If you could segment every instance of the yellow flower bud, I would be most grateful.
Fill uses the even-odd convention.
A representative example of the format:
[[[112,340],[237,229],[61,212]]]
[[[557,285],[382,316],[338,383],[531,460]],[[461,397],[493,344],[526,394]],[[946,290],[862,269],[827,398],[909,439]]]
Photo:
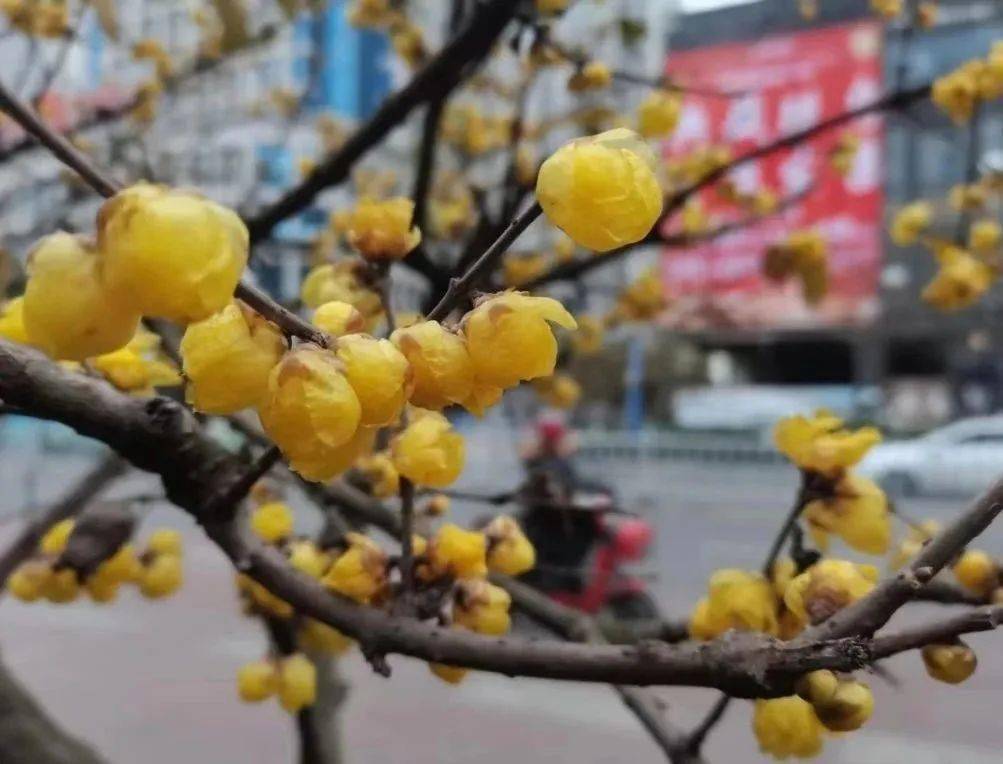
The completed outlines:
[[[978,100],[978,84],[975,71],[964,65],[954,71],[934,81],[931,94],[931,100],[958,124],[964,124],[971,118]]]
[[[0,338],[13,342],[26,345],[30,344],[24,324],[23,313],[24,297],[18,297],[0,305]]]
[[[887,20],[890,20],[901,14],[903,6],[903,0],[871,0],[871,8],[876,14]]]
[[[294,714],[303,708],[313,705],[316,698],[316,670],[314,665],[303,653],[296,653],[281,660],[279,667],[278,696],[280,703],[285,710]]]
[[[359,310],[353,305],[347,302],[334,300],[320,304],[316,309],[313,316],[313,323],[319,328],[334,337],[362,332],[365,327],[365,319]]]
[[[207,413],[228,414],[259,404],[267,392],[269,375],[286,350],[286,342],[279,328],[239,303],[231,303],[218,313],[188,326],[180,343],[184,371],[188,381],[187,400],[196,409]]]
[[[474,383],[467,398],[461,401],[461,405],[471,413],[479,417],[483,417],[486,411],[500,401],[504,392],[502,388],[475,378]]]
[[[879,486],[868,478],[848,473],[839,479],[833,488],[833,495],[811,501],[805,506],[804,515],[812,531],[822,531],[816,538],[824,538],[829,533],[837,533],[852,549],[869,554],[884,554],[891,543],[891,519],[885,495]],[[820,551],[826,551],[828,547],[820,543]]]
[[[468,669],[436,663],[428,663],[429,669],[435,676],[449,684],[457,685],[463,680],[468,673]]]
[[[399,475],[390,456],[386,453],[377,453],[359,460],[358,468],[368,483],[370,493],[377,498],[386,498],[397,495],[399,488]]]
[[[797,696],[790,696],[766,700],[756,700],[753,717],[753,730],[761,751],[778,759],[782,759],[793,756],[805,758],[817,755],[822,749],[822,727],[811,705]]]
[[[546,405],[561,409],[570,409],[577,405],[582,393],[581,387],[577,381],[569,375],[559,373],[552,376],[538,379],[533,382],[533,387]]]
[[[604,340],[604,328],[602,322],[594,316],[580,315],[576,317],[577,329],[571,336],[571,341],[575,351],[582,355],[590,355],[600,351]]]
[[[174,555],[180,557],[182,552],[182,538],[180,533],[176,530],[164,528],[160,528],[153,531],[147,541],[147,550],[152,553],[159,555],[164,554]]]
[[[50,526],[39,542],[39,549],[45,554],[54,556],[60,554],[65,548],[75,525],[74,519],[65,519]]]
[[[777,448],[801,469],[817,472],[830,477],[837,477],[846,469],[859,462],[870,448],[881,440],[881,434],[874,427],[864,427],[852,432],[844,428],[841,420],[825,410],[819,410],[813,417],[795,416],[780,419],[774,431],[774,438]]]
[[[379,294],[363,285],[357,277],[354,265],[349,261],[343,261],[335,264],[326,263],[313,268],[306,277],[301,287],[301,298],[307,307],[318,308],[328,302],[343,302],[354,306],[367,322],[365,328],[370,329],[382,313],[381,300]]]
[[[358,397],[342,372],[342,365],[334,354],[309,345],[301,345],[286,354],[270,375],[267,394],[259,410],[262,426],[288,459],[292,468],[310,479],[327,479],[345,468],[343,453],[337,450],[358,436],[361,409]],[[331,463],[332,470],[324,469],[329,458]]]
[[[367,604],[383,592],[387,584],[386,555],[381,548],[368,538],[359,534],[347,534],[348,548],[334,560],[321,582],[328,588],[360,603]]]
[[[580,246],[602,252],[637,242],[649,233],[662,212],[662,193],[655,174],[656,160],[651,150],[635,132],[620,128],[597,135],[572,141],[560,148],[543,163],[538,174],[536,190],[538,200],[551,223],[562,229]]]
[[[999,569],[992,557],[982,550],[966,550],[954,565],[953,570],[955,576],[961,585],[977,594],[987,594],[999,584]]]
[[[838,732],[846,732],[858,729],[869,719],[873,711],[874,703],[873,694],[867,685],[856,681],[840,681],[837,685],[833,694],[822,702],[812,704],[816,715],[821,724],[831,731]]]
[[[427,321],[394,331],[390,339],[403,354],[411,365],[414,386],[409,399],[414,405],[430,409],[440,409],[453,403],[460,403],[470,395],[474,382],[473,369],[466,344],[462,338],[447,330],[436,321]]]
[[[877,569],[870,565],[856,564],[845,560],[823,559],[809,569],[795,577],[788,586],[784,595],[785,605],[801,620],[817,625],[851,603],[863,597],[873,589],[878,576]]]
[[[137,582],[141,576],[143,568],[131,544],[124,544],[115,554],[100,565],[94,575],[116,583]],[[176,551],[167,551],[167,544],[157,544],[164,547],[164,551],[147,546],[150,550],[157,554],[162,553],[180,555],[181,551],[180,533],[178,536],[176,546]],[[177,534],[177,531],[162,530],[154,533],[151,539],[160,534]]]
[[[344,366],[344,374],[357,395],[361,407],[360,422],[366,426],[384,426],[396,422],[413,387],[408,359],[390,341],[359,334],[350,334],[340,338],[337,343],[337,356]]]
[[[816,670],[801,677],[796,686],[797,695],[816,707],[831,702],[835,695],[840,683],[839,678],[830,670]]]
[[[100,255],[85,238],[59,232],[41,239],[29,255],[27,268],[28,280],[22,304],[23,325],[30,342],[58,360],[79,360],[116,350],[127,344],[135,332],[139,319],[139,313],[113,296],[104,283]]]
[[[488,542],[487,563],[490,570],[507,575],[518,576],[532,569],[535,564],[535,549],[515,519],[503,515],[495,518],[484,530]]]
[[[568,89],[573,92],[579,92],[604,88],[609,86],[612,81],[612,73],[607,65],[599,61],[589,61],[578,70],[572,74],[568,81]]]
[[[7,591],[16,598],[24,602],[33,602],[40,598],[46,590],[48,581],[52,574],[52,570],[48,564],[40,560],[30,560],[23,563],[14,570],[7,579],[6,585]]]
[[[735,569],[720,569],[711,576],[708,586],[708,597],[698,602],[691,616],[689,627],[691,635],[698,639],[711,639],[730,629],[762,632],[775,635],[778,629],[777,615],[778,611],[778,601],[771,585],[761,574]]]
[[[924,288],[921,295],[924,300],[940,310],[951,311],[962,309],[973,305],[991,287],[997,276],[991,267],[959,247],[950,245],[939,248],[935,253],[939,263],[939,269],[936,275]]]
[[[276,693],[278,686],[278,673],[273,662],[265,660],[261,660],[248,663],[240,667],[237,674],[238,692],[242,701],[250,703],[261,702]]]
[[[907,246],[916,242],[920,235],[928,229],[932,221],[934,210],[928,202],[917,201],[909,204],[898,211],[893,219],[890,231],[890,235],[894,243],[899,246]]]
[[[98,214],[98,243],[104,259],[105,276],[120,299],[126,300],[142,313],[184,323],[204,319],[221,310],[229,303],[246,264],[248,255],[248,231],[240,218],[232,211],[194,193],[146,184],[139,184],[118,193],[103,204]]]
[[[677,126],[682,112],[682,104],[681,99],[677,93],[663,90],[654,90],[641,103],[638,108],[638,133],[647,138],[664,138],[669,136]]]
[[[173,554],[161,554],[154,557],[152,561],[145,567],[139,582],[140,592],[147,598],[155,599],[169,596],[179,589],[183,582],[183,572],[181,559]]]
[[[92,575],[84,582],[84,586],[88,594],[94,602],[102,604],[112,602],[117,596],[122,583],[107,575],[97,572]]]
[[[348,221],[347,237],[349,244],[365,258],[373,260],[401,260],[421,242],[421,231],[412,225],[414,202],[401,196],[384,201],[362,199],[353,210]]]
[[[324,553],[311,540],[302,540],[291,543],[288,550],[290,567],[312,578],[321,578],[331,562],[330,557]]]
[[[991,254],[998,249],[1003,238],[1003,232],[998,222],[992,219],[985,219],[974,222],[969,229],[968,240],[969,249],[978,254],[984,255]]]
[[[46,578],[42,587],[42,594],[49,602],[60,604],[70,602],[76,599],[79,594],[80,586],[76,570],[65,568],[54,572]]]
[[[429,557],[433,571],[438,575],[450,575],[456,578],[470,579],[475,578],[484,578],[487,574],[486,551],[486,539],[483,533],[466,530],[448,522],[440,528],[429,545]]]
[[[259,506],[252,511],[250,518],[250,527],[258,537],[269,543],[275,543],[289,537],[293,530],[294,521],[292,512],[286,504],[279,502],[269,502]]]
[[[503,388],[514,386],[521,381],[552,375],[557,355],[557,342],[548,321],[573,330],[577,325],[571,314],[557,301],[551,298],[533,296],[516,292],[503,292],[483,300],[463,319],[463,330],[476,378],[480,382]]]
[[[394,438],[391,444],[391,452],[394,465],[399,473],[417,484],[434,487],[446,487],[459,477],[465,462],[465,448],[463,438],[453,431],[449,421],[443,416],[434,412],[427,412],[413,418],[406,428]]]
[[[987,201],[987,193],[986,188],[979,184],[957,184],[951,188],[948,197],[950,206],[955,210],[973,212],[981,210]]]
[[[293,609],[291,605],[280,598],[274,595],[259,583],[242,574],[238,574],[236,580],[238,591],[245,596],[255,610],[280,619],[289,619],[293,614]]]
[[[939,681],[951,684],[958,684],[964,681],[973,674],[977,666],[977,658],[973,650],[962,642],[957,644],[935,644],[927,645],[922,648],[921,654],[927,673],[933,678]]]
[[[336,629],[322,622],[307,617],[298,631],[299,644],[306,649],[318,653],[330,655],[340,655],[347,651],[353,644],[352,640]]]
[[[508,611],[511,603],[511,598],[505,590],[483,580],[463,580],[458,588],[456,601],[453,610],[453,624],[478,633],[495,636],[499,636],[508,632],[511,625]]]

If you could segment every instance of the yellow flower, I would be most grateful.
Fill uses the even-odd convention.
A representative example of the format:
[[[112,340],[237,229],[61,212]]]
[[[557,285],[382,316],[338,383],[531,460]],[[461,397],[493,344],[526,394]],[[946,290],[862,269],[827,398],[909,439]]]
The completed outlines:
[[[147,565],[141,574],[139,584],[140,591],[145,597],[153,599],[168,596],[180,588],[183,582],[183,573],[181,559],[173,554],[159,554]]]
[[[872,565],[857,564],[843,560],[823,559],[809,569],[795,577],[788,586],[784,595],[784,603],[800,619],[815,624],[821,623],[836,612],[866,595],[873,589],[878,577],[877,569]]]
[[[28,280],[21,307],[23,325],[30,342],[57,360],[80,360],[121,348],[129,342],[137,327],[140,314],[113,297],[104,283],[100,256],[91,243],[82,237],[60,232],[42,238],[29,255],[27,268]]]
[[[666,307],[668,302],[660,272],[656,266],[648,269],[639,277],[621,292],[617,299],[617,314],[624,319],[635,321],[644,321],[657,317]]]
[[[124,348],[89,359],[88,363],[118,389],[139,395],[153,395],[156,387],[169,387],[181,384],[181,377],[173,361],[164,355],[160,347],[160,338],[140,325],[134,336]]]
[[[867,685],[854,680],[842,681],[833,672],[826,670],[817,670],[806,675],[799,680],[797,688],[799,696],[811,704],[819,721],[829,730],[835,732],[846,732],[858,729],[869,719],[873,711],[874,702],[872,693]]]
[[[987,200],[987,192],[985,186],[978,184],[957,184],[951,188],[948,197],[950,206],[955,210],[972,212],[982,210]]]
[[[311,706],[315,702],[316,696],[316,670],[314,665],[303,653],[296,653],[281,660],[278,671],[278,696],[281,706],[290,713],[295,713],[305,707]]]
[[[465,450],[463,438],[452,430],[451,425],[445,417],[435,412],[426,412],[418,416],[414,416],[406,428],[392,440],[391,452],[394,465],[399,473],[416,484],[434,487],[446,487],[459,477],[465,463]]]
[[[973,674],[977,666],[977,658],[973,650],[962,642],[955,644],[932,644],[922,647],[921,655],[928,674],[933,678],[949,684],[958,684],[964,681]]]
[[[470,394],[474,383],[471,360],[464,340],[435,321],[426,321],[404,328],[398,328],[391,336],[391,342],[404,354],[411,366],[414,386],[409,399],[414,405],[429,409],[440,409],[453,403],[463,402]]]
[[[171,529],[161,528],[155,530],[148,538],[146,547],[148,551],[154,554],[168,554],[179,556],[182,554],[182,539],[181,535],[178,531]]]
[[[590,355],[599,351],[603,345],[604,337],[604,328],[602,322],[593,316],[580,315],[576,317],[577,329],[571,336],[571,342],[576,352],[582,355]]]
[[[287,550],[290,566],[296,570],[312,578],[321,578],[331,562],[330,557],[319,549],[313,541],[307,540],[299,540],[291,543]]]
[[[508,632],[511,625],[509,614],[511,598],[505,590],[483,580],[476,579],[460,581],[453,610],[453,623],[459,626],[478,633],[495,636],[499,636]]]
[[[538,379],[533,383],[534,388],[540,396],[544,403],[554,408],[569,409],[576,406],[581,396],[581,386],[574,378],[566,374],[557,373],[552,376]]]
[[[487,541],[487,567],[492,571],[512,576],[518,576],[532,569],[535,564],[535,549],[523,532],[517,521],[509,516],[502,515],[493,519],[484,530]]]
[[[334,300],[320,304],[316,309],[312,321],[317,327],[334,337],[362,332],[365,327],[365,318],[355,306],[346,302]]]
[[[966,588],[977,594],[986,595],[999,585],[999,569],[994,559],[983,550],[966,550],[953,566],[953,572],[958,581]]]
[[[532,296],[516,292],[504,292],[483,300],[463,320],[463,331],[476,377],[480,382],[503,388],[514,386],[520,381],[549,375],[553,372],[557,353],[557,342],[548,321],[573,330],[577,325],[572,315],[557,301],[551,298]]]
[[[813,500],[805,506],[804,515],[820,550],[827,551],[829,532],[840,536],[852,549],[869,554],[882,554],[886,552],[891,540],[891,520],[885,495],[879,486],[871,480],[848,472],[833,487],[833,495]]]
[[[671,134],[678,124],[682,109],[681,99],[677,93],[663,90],[655,90],[650,93],[638,107],[638,133],[647,138],[664,138]]]
[[[431,672],[439,678],[449,684],[457,685],[464,679],[468,672],[468,669],[436,663],[429,663],[428,665]]]
[[[484,413],[491,407],[498,403],[505,391],[501,388],[475,378],[470,394],[461,402],[462,406],[472,413],[479,417],[483,417]]]
[[[859,136],[852,133],[844,133],[839,138],[836,144],[831,151],[829,157],[830,164],[839,176],[846,176],[853,167],[856,156],[860,146],[860,140]]]
[[[390,455],[384,452],[380,452],[364,458],[359,461],[358,468],[368,484],[370,493],[377,498],[386,498],[397,495],[399,488],[399,475]]]
[[[804,758],[815,756],[821,751],[823,742],[822,735],[823,729],[811,705],[799,697],[795,695],[781,698],[765,700],[756,700],[753,717],[753,730],[761,751],[778,759],[783,759],[793,756]]]
[[[819,473],[831,477],[838,477],[843,471],[859,462],[870,448],[882,440],[879,431],[872,427],[863,427],[853,431],[843,428],[842,420],[826,411],[820,410],[811,418],[798,415],[781,419],[775,427],[774,438],[777,448],[801,469]]]
[[[274,662],[263,660],[248,663],[240,667],[237,674],[238,694],[242,701],[251,703],[260,702],[276,693],[278,686],[278,675]]]
[[[42,587],[42,595],[51,603],[62,604],[74,601],[79,596],[80,584],[76,571],[68,568],[53,570],[50,575],[46,578]]]
[[[764,265],[764,272],[766,276],[775,280],[783,280],[795,274],[800,278],[805,301],[810,305],[814,305],[825,296],[828,285],[828,263],[826,242],[817,231],[810,230],[792,232],[786,240],[767,249]]]
[[[897,16],[902,12],[903,4],[903,0],[871,0],[871,8],[876,14],[887,20],[891,20]]]
[[[486,538],[483,533],[466,530],[448,522],[440,528],[429,545],[429,557],[433,571],[438,575],[450,575],[456,578],[470,579],[475,578],[484,578],[487,574],[486,549]]]
[[[936,23],[939,10],[937,4],[932,0],[925,0],[917,4],[917,23],[920,28],[925,29],[932,28]]]
[[[588,61],[568,79],[568,89],[573,92],[600,89],[608,87],[612,81],[612,73],[607,65],[599,61]]]
[[[1003,238],[1003,232],[998,222],[992,219],[977,220],[970,226],[968,234],[968,247],[975,253],[981,255],[991,254],[998,249]]]
[[[184,323],[204,319],[224,308],[230,301],[248,259],[248,231],[240,218],[230,210],[194,193],[147,184],[138,184],[120,192],[103,204],[98,214],[98,244],[104,260],[104,273],[118,300],[126,302],[142,313]]]
[[[46,590],[49,579],[52,575],[52,570],[48,563],[39,560],[30,560],[23,563],[14,570],[7,579],[6,588],[11,595],[23,602],[33,602],[40,598]]]
[[[689,628],[692,637],[698,639],[711,639],[731,629],[760,632],[775,635],[778,630],[778,601],[769,582],[761,574],[735,569],[720,569],[711,576],[708,586],[708,597],[698,602],[691,616]]]
[[[259,409],[262,426],[287,458],[292,468],[309,479],[327,479],[344,469],[345,454],[340,449],[366,431],[359,428],[361,408],[358,397],[342,372],[342,366],[334,354],[309,345],[301,345],[286,354],[270,374],[267,393]]]
[[[430,197],[428,210],[431,227],[437,237],[452,240],[459,240],[476,223],[476,215],[474,195],[468,186],[459,178],[450,177],[448,184],[443,181],[443,186]]]
[[[916,526],[910,526],[906,536],[899,544],[890,560],[889,565],[892,570],[898,570],[915,557],[927,542],[940,532],[941,526],[937,521],[929,520],[920,523]]]
[[[396,422],[412,389],[410,366],[408,360],[390,341],[359,334],[351,334],[340,337],[337,343],[337,357],[343,363],[345,376],[358,397],[360,408],[360,423],[366,426],[384,426]]]
[[[13,342],[26,345],[30,344],[23,320],[23,297],[18,297],[0,305],[0,337]]]
[[[391,42],[396,53],[411,67],[417,67],[425,60],[426,52],[421,29],[410,22],[405,21],[392,25]]]
[[[107,581],[117,583],[135,583],[139,581],[143,571],[142,564],[137,556],[133,547],[129,544],[124,544],[117,552],[99,566],[92,577],[100,577]],[[181,545],[179,533],[174,552],[161,552],[148,545],[155,554],[166,553],[181,555]],[[177,531],[165,530],[156,532],[151,536],[150,543],[158,533],[169,534],[177,534]]]
[[[322,583],[328,588],[362,604],[367,604],[383,592],[387,585],[386,555],[380,547],[368,538],[359,534],[349,533],[346,537],[349,547],[335,559],[322,579]]]
[[[349,261],[342,261],[336,264],[328,263],[316,266],[308,273],[301,286],[301,299],[307,307],[318,308],[325,303],[335,301],[348,303],[356,308],[362,315],[366,323],[366,328],[371,329],[382,313],[381,300],[379,294],[363,285],[356,276],[355,265]]]
[[[353,644],[352,640],[336,629],[322,622],[308,618],[303,621],[298,633],[299,643],[306,649],[314,652],[331,655],[340,655],[347,651]]]
[[[934,214],[933,207],[928,202],[916,201],[905,206],[898,211],[893,219],[890,231],[891,238],[897,246],[907,246],[916,242],[920,235],[929,228]]]
[[[263,540],[269,543],[275,543],[291,535],[294,522],[292,512],[286,504],[279,502],[269,502],[256,507],[252,512],[250,518],[250,526],[254,533]]]
[[[351,246],[365,258],[372,260],[401,260],[421,242],[421,231],[412,225],[414,202],[401,196],[383,201],[363,199],[355,207],[348,222],[347,240]]]
[[[505,258],[503,265],[504,282],[506,286],[515,287],[528,283],[538,276],[546,272],[548,267],[548,259],[545,253],[532,253],[521,255],[511,255]]]
[[[84,587],[91,598],[94,602],[102,604],[111,602],[117,598],[121,583],[106,576],[95,573],[88,578],[84,583]]]
[[[285,339],[277,327],[240,303],[232,302],[221,311],[204,320],[188,325],[180,344],[183,366],[188,383],[186,398],[195,409],[211,414],[228,414],[259,404],[267,392],[270,372],[279,362],[286,349]]]
[[[991,267],[959,247],[949,245],[940,248],[936,253],[939,264],[939,269],[935,276],[922,290],[922,300],[943,311],[955,311],[971,306],[991,287],[997,275]]]
[[[649,233],[662,212],[662,192],[655,174],[656,160],[651,150],[637,134],[627,129],[620,128],[566,143],[543,163],[538,174],[536,189],[537,198],[550,222],[564,231],[580,246],[602,252],[637,242]]]
[[[931,94],[932,101],[958,124],[964,124],[970,119],[974,111],[979,95],[976,74],[972,67],[964,65],[952,72],[934,81]]]
[[[253,609],[252,612],[261,612],[280,619],[289,619],[293,614],[293,609],[291,605],[273,594],[257,582],[242,574],[237,574],[236,581],[238,591],[246,597]]]
[[[39,550],[45,554],[54,556],[62,553],[65,548],[75,526],[75,521],[71,519],[66,519],[53,524],[42,537],[39,543]]]

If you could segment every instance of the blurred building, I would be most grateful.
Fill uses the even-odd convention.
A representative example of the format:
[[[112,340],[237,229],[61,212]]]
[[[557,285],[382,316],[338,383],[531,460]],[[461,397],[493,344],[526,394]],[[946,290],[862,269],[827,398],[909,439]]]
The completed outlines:
[[[692,313],[669,317],[674,329],[709,351],[727,351],[741,381],[768,384],[845,385],[852,391],[882,384],[893,399],[905,389],[916,415],[946,416],[945,397],[953,397],[955,414],[1003,406],[1003,381],[996,358],[1003,341],[998,329],[1003,295],[997,288],[977,307],[948,317],[921,302],[918,296],[935,269],[928,252],[899,250],[886,239],[887,221],[900,205],[915,198],[940,198],[965,176],[969,137],[927,103],[901,114],[858,120],[847,127],[862,138],[857,163],[844,182],[824,180],[802,204],[781,213],[773,228],[776,235],[793,226],[811,225],[823,231],[832,245],[832,289],[817,310],[806,310],[793,284],[784,290],[767,284],[748,270],[771,234],[768,220],[755,231],[728,236],[684,256],[669,250],[662,256],[666,281]],[[688,75],[717,71],[717,82],[751,94],[705,107],[705,112],[717,117],[705,137],[726,140],[761,119],[769,140],[891,90],[927,82],[972,57],[985,55],[993,41],[1003,38],[1003,4],[995,0],[943,0],[935,27],[912,34],[897,25],[876,22],[867,0],[824,0],[810,22],[799,15],[794,0],[764,0],[679,18],[669,38],[668,71]],[[811,169],[834,135],[809,147],[751,167],[752,182],[772,181],[783,195],[811,184]],[[1003,108],[997,103],[979,114],[976,152],[980,168],[1003,166]],[[871,53],[870,34],[879,36],[874,67],[862,60]],[[679,130],[699,130],[690,113]],[[875,173],[876,187],[866,178]]]

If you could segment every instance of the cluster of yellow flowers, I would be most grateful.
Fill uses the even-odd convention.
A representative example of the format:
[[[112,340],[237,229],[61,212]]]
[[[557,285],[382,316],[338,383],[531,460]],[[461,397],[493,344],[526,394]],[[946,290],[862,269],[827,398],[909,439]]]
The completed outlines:
[[[800,278],[803,296],[806,302],[811,305],[817,304],[826,294],[828,283],[828,263],[826,242],[819,232],[812,230],[792,232],[784,241],[773,245],[767,248],[763,264],[763,272],[769,278],[776,281],[783,281],[793,276]]]
[[[68,6],[65,0],[0,0],[0,11],[6,16],[11,27],[31,36],[43,38],[57,38],[66,34],[69,28]]]
[[[283,709],[292,714],[312,705],[316,699],[316,668],[309,658],[302,652],[276,659],[264,659],[248,663],[240,668],[237,675],[238,693],[242,700],[250,703],[261,702],[275,695]]]
[[[511,135],[512,119],[508,116],[486,114],[475,104],[468,102],[449,105],[443,115],[441,131],[442,138],[451,145],[471,156],[477,156],[492,150],[507,146]]]
[[[933,102],[959,124],[963,124],[970,120],[978,105],[1003,97],[1003,41],[995,42],[986,58],[970,60],[951,72],[939,78],[934,82],[931,95]]]
[[[641,322],[653,319],[663,312],[669,303],[660,270],[657,266],[652,266],[621,290],[612,309],[604,318],[605,325],[611,327],[623,322]],[[593,341],[601,344],[602,327],[587,327],[593,334]]]
[[[183,578],[181,558],[182,552],[181,536],[176,530],[156,529],[148,538],[145,550],[138,556],[131,544],[124,544],[85,574],[62,564],[60,558],[70,540],[75,524],[73,520],[69,519],[54,524],[44,534],[33,557],[20,565],[7,580],[7,590],[22,602],[34,602],[41,599],[60,604],[75,601],[84,590],[94,602],[107,603],[114,600],[123,584],[135,584],[143,596],[154,599],[170,595],[180,588]]]

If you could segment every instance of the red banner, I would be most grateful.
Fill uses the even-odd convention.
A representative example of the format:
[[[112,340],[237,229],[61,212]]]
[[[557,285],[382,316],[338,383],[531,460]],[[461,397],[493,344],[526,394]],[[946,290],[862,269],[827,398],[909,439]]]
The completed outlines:
[[[730,177],[741,191],[771,188],[781,200],[813,187],[804,200],[763,221],[691,248],[666,250],[663,257],[664,280],[675,301],[665,317],[669,324],[694,328],[860,325],[873,319],[878,311],[877,289],[881,255],[882,177],[882,122],[879,116],[868,116],[795,147],[738,167]],[[881,30],[877,23],[863,22],[764,38],[756,41],[670,53],[666,70],[679,84],[743,94],[732,98],[688,93],[680,125],[667,145],[667,156],[680,155],[705,145],[728,145],[735,156],[879,97],[882,91]],[[815,227],[828,240],[830,285],[828,296],[817,306],[807,307],[794,280],[780,285],[763,277],[761,267],[764,249],[794,229]],[[843,178],[828,166],[827,155],[841,134],[848,131],[859,137],[860,145],[850,171]],[[701,197],[714,225],[742,216],[710,188]]]

